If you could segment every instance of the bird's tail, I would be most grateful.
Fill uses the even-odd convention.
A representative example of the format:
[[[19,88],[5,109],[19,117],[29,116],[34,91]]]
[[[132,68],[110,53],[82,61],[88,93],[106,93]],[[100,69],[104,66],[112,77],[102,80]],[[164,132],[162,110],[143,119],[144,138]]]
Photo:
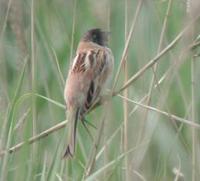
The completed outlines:
[[[79,118],[79,111],[80,113],[79,109],[75,108],[77,109],[74,109],[68,110],[67,117],[67,119],[69,123],[69,129],[68,144],[65,152],[63,158],[66,158],[70,156],[71,157],[73,157],[75,151],[76,137],[77,122]]]

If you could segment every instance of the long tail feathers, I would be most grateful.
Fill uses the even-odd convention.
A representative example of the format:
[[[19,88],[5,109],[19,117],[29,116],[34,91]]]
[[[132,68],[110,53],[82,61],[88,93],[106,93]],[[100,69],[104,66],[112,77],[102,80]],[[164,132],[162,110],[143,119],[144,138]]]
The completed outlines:
[[[69,126],[69,130],[68,145],[65,152],[63,156],[63,158],[73,157],[75,151],[76,137],[77,122],[79,118],[79,109],[73,109],[68,111],[67,119],[68,119],[70,125]]]

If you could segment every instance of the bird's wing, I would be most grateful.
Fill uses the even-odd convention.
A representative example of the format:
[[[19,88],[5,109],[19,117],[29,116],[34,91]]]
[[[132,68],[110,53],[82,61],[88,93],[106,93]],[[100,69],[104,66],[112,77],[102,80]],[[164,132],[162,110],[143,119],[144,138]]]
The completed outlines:
[[[113,59],[112,56],[108,50],[104,48],[100,48],[98,49],[91,49],[79,52],[74,59],[71,70],[73,74],[74,73],[77,73],[90,72],[91,76],[95,76],[93,78],[95,79],[96,77],[101,75],[109,66],[111,59]]]
[[[98,49],[88,51],[86,56],[85,63],[85,67],[86,67],[85,71],[87,71],[91,73],[92,78],[87,92],[87,96],[84,107],[84,112],[88,110],[93,104],[96,100],[101,92],[102,87],[103,87],[106,80],[107,80],[108,76],[111,72],[108,71],[112,71],[110,69],[110,62],[109,62],[112,57],[109,56],[111,56],[107,50],[108,49],[102,48]]]
[[[80,52],[82,53],[78,53],[74,59],[71,70],[71,73],[75,74],[78,73],[82,73],[86,71],[86,60],[87,52]]]
[[[107,48],[101,48],[97,47],[99,48],[90,48],[79,51],[74,59],[71,69],[71,74],[76,75],[80,75],[78,76],[85,80],[84,82],[86,98],[82,109],[83,111],[81,112],[86,112],[98,97],[101,91],[101,90],[105,83],[108,78],[109,74],[111,74],[113,63],[113,59],[112,55]]]

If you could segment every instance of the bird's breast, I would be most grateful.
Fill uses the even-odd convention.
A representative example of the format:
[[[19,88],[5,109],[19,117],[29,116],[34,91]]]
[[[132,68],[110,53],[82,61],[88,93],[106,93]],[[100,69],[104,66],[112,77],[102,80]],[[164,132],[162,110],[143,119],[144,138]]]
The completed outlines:
[[[65,99],[67,106],[82,106],[84,103],[85,102],[88,89],[90,81],[89,80],[89,75],[84,75],[84,76],[80,74],[81,75],[76,74],[78,75],[72,75],[68,77],[68,80],[67,80],[65,89],[64,94]]]

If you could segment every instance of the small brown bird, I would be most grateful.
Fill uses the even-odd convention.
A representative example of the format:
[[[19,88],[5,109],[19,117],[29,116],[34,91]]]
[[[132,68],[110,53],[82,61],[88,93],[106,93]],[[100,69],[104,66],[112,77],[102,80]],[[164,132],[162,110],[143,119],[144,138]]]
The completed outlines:
[[[70,68],[65,88],[64,95],[67,107],[67,118],[69,122],[69,140],[67,148],[64,154],[64,157],[73,157],[75,150],[76,133],[77,123],[78,120],[82,120],[87,112],[102,93],[102,91],[105,87],[107,81],[111,75],[113,70],[114,60],[111,50],[107,47],[108,37],[109,32],[105,32],[100,29],[92,29],[84,34],[78,46],[75,57]]]

